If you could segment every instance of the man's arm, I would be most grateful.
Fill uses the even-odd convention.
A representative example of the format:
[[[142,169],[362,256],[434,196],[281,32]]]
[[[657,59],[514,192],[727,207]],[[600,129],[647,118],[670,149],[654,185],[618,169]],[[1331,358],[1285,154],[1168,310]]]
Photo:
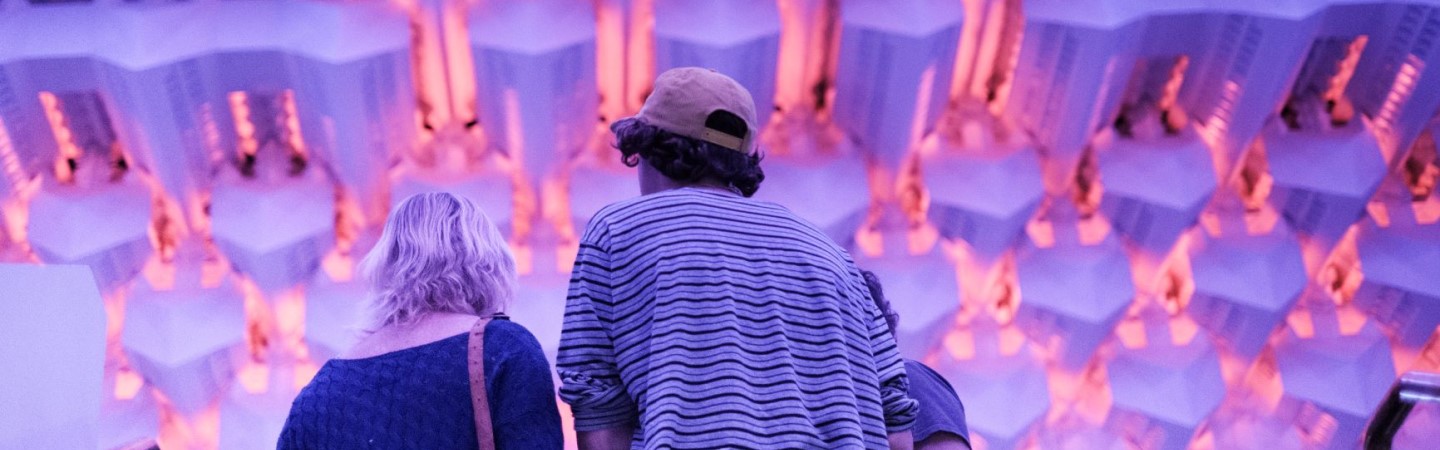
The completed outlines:
[[[914,449],[913,435],[911,431],[908,430],[896,433],[890,433],[888,436],[889,445],[892,450],[910,450]]]
[[[625,435],[624,445],[628,447],[630,430],[638,420],[637,410],[621,378],[613,343],[608,331],[611,327],[608,311],[612,303],[612,280],[608,246],[608,230],[601,221],[592,221],[581,239],[568,290],[556,367],[561,383],[558,396],[570,406],[576,432],[583,446],[587,441],[598,444],[609,441],[611,434]],[[603,446],[581,448],[613,448]]]
[[[914,444],[915,450],[972,450],[965,438],[949,432],[942,432],[933,433],[925,439]]]
[[[630,448],[634,432],[633,426],[622,426],[611,428],[577,432],[578,450],[626,450]]]
[[[884,425],[891,439],[892,448],[911,448],[913,442],[900,447],[896,446],[895,437],[901,435],[910,436],[909,431],[913,426],[919,411],[918,402],[908,395],[909,379],[895,339],[883,317],[877,309],[865,283],[856,269],[854,278],[856,295],[861,296],[861,304],[865,306],[861,313],[868,315],[871,349],[873,356],[873,361],[879,384],[880,401],[884,416]]]

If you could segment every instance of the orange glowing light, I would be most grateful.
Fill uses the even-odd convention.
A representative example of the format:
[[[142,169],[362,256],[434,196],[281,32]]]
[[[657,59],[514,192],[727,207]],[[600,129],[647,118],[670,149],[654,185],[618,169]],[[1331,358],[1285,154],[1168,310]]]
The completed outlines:
[[[308,355],[308,349],[304,344],[305,322],[305,297],[302,288],[296,288],[276,296],[273,300],[274,305],[275,327],[276,336],[283,349],[290,355]]]
[[[157,404],[160,414],[160,429],[157,443],[160,448],[197,449],[219,449],[219,402],[215,402],[189,418],[176,410],[172,402],[159,390],[152,389],[151,392]]]
[[[993,314],[997,321],[1003,325],[1007,325],[1013,322],[1022,298],[1020,288],[1016,281],[1013,269],[996,274],[996,279],[989,283],[983,298],[990,300],[986,304],[993,308]]]
[[[1025,230],[1027,235],[1035,246],[1042,249],[1053,247],[1056,242],[1055,227],[1053,221],[1041,217],[1037,217],[1026,223]]]
[[[975,359],[976,353],[976,347],[973,333],[968,330],[962,330],[957,328],[952,330],[946,334],[942,340],[944,349],[946,350],[951,358],[962,361]]]
[[[227,97],[231,111],[236,132],[239,139],[237,146],[240,156],[255,155],[258,150],[258,142],[255,135],[256,129],[251,116],[251,111],[248,101],[248,93],[241,91],[234,91],[229,93]]]
[[[1103,241],[1109,234],[1111,230],[1110,222],[1099,215],[1095,215],[1090,217],[1082,219],[1077,225],[1080,238],[1081,245],[1096,245]]]
[[[22,186],[25,182],[27,177],[19,157],[15,150],[14,146],[4,122],[3,118],[0,118],[0,174],[8,185],[12,187],[17,187]]]
[[[61,107],[61,103],[57,96],[47,91],[40,91],[38,96],[58,147],[58,151],[54,163],[54,171],[57,179],[63,182],[69,182],[74,180],[74,173],[68,162],[79,158],[81,151],[74,141],[74,137]]]
[[[292,386],[298,391],[308,385],[313,378],[318,373],[319,367],[316,363],[308,359],[295,361],[293,365],[293,382]]]
[[[1153,288],[1152,292],[1158,296],[1162,304],[1168,313],[1173,316],[1181,314],[1188,305],[1195,289],[1194,282],[1188,255],[1194,234],[1186,233],[1179,238],[1169,254],[1161,263],[1151,284]]]
[[[1260,403],[1263,412],[1272,412],[1277,408],[1284,395],[1284,386],[1278,371],[1278,366],[1273,351],[1267,350],[1260,355],[1245,378],[1244,384]]]
[[[628,20],[627,53],[626,58],[627,70],[626,105],[628,111],[638,111],[648,95],[655,72],[654,43],[653,35],[654,23],[654,0],[631,0]]]
[[[1115,330],[1115,335],[1124,347],[1130,349],[1137,349],[1146,347],[1149,343],[1144,324],[1140,321],[1127,319],[1119,323]]]
[[[1093,150],[1087,149],[1077,163],[1068,187],[1071,194],[1071,199],[1079,210],[1082,217],[1088,217],[1093,215],[1097,212],[1104,193],[1104,188],[1100,178],[1099,170]]]
[[[266,393],[269,389],[269,377],[270,369],[265,363],[251,360],[246,362],[239,370],[236,376],[236,380],[247,393],[254,394]]]
[[[574,262],[578,249],[578,238],[573,217],[570,212],[569,190],[570,186],[568,176],[558,175],[543,178],[541,182],[541,213],[546,223],[550,224],[556,235],[555,266],[556,273],[569,273],[573,267]]]
[[[293,90],[288,90],[281,91],[280,98],[284,119],[284,133],[286,140],[293,154],[305,157],[309,154],[301,132],[300,121],[300,117],[296,105]]]
[[[422,4],[415,0],[397,0],[411,14],[412,46],[412,62],[420,114],[422,123],[427,124],[436,129],[455,120],[457,114],[452,93],[452,83],[447,79],[452,75],[446,66],[446,34],[444,30],[446,23],[445,16],[449,11],[445,4],[438,7],[431,3]]]
[[[513,88],[507,88],[503,93],[503,99],[505,114],[504,133],[506,153],[523,169],[523,163],[527,157],[524,133],[523,115],[520,106],[521,102],[517,91]]]
[[[141,390],[144,385],[144,379],[136,372],[127,368],[117,371],[115,375],[115,383],[113,391],[113,395],[115,399],[124,400],[130,400],[135,398]]]
[[[1401,65],[1389,91],[1378,112],[1376,123],[1378,127],[1387,130],[1393,128],[1404,105],[1414,91],[1420,73],[1425,63],[1413,54],[1408,54],[1405,62]],[[1387,152],[1385,160],[1390,161],[1391,153]]]
[[[466,11],[470,8],[464,2],[453,1],[444,3],[441,19],[443,33],[441,37],[444,54],[444,62],[449,83],[449,97],[455,116],[464,120],[476,117],[476,107],[477,95],[475,81],[474,63],[468,36],[467,17]]]
[[[343,188],[337,189],[335,230],[336,240],[334,248],[322,261],[321,268],[331,280],[342,282],[353,279],[355,270],[354,245],[363,229],[367,226],[364,211],[352,192]]]
[[[934,87],[937,68],[934,64],[930,64],[922,73],[915,97],[916,103],[911,125],[909,145],[913,147],[917,145],[928,131],[928,124],[929,110]]]
[[[1076,419],[1083,421],[1084,425],[1094,426],[1103,423],[1109,412],[1113,399],[1108,384],[1108,377],[1104,364],[1095,364],[1073,373],[1057,367],[1047,367],[1046,373],[1053,404],[1066,405],[1069,407],[1053,408],[1046,420],[1047,424],[1056,425]]]
[[[1016,326],[1002,324],[997,334],[997,349],[1000,356],[1012,356],[1018,354],[1026,348],[1027,340],[1022,332]]]
[[[1289,329],[1298,337],[1304,339],[1315,337],[1315,324],[1313,315],[1308,310],[1297,309],[1289,313],[1286,318],[1286,323]]]
[[[31,183],[29,189],[21,192],[9,199],[0,200],[0,219],[4,220],[5,234],[9,241],[28,251],[27,236],[28,210],[28,199],[38,187],[39,183]],[[31,259],[38,263],[38,258],[31,254]]]
[[[534,221],[538,208],[538,197],[534,188],[524,176],[523,172],[517,171],[511,174],[512,188],[512,235],[510,244],[515,252],[518,273],[522,275],[531,273],[533,269],[533,257],[532,248],[529,239],[533,231]]]
[[[1334,300],[1338,304],[1344,304],[1350,301],[1363,280],[1356,242],[1359,226],[1351,226],[1336,245],[1320,268],[1319,273],[1315,276],[1316,280]]]
[[[982,19],[986,16],[982,11],[991,5],[987,2],[979,0],[964,0],[962,4],[964,9],[960,37],[957,47],[950,93],[948,97],[954,100],[959,100],[971,93],[971,80],[982,70],[978,67],[984,64],[977,55],[983,52],[978,48],[985,44],[992,53],[996,43],[991,39],[982,38],[984,31],[990,31],[987,26],[992,21]]]
[[[597,22],[596,27],[596,74],[598,91],[601,95],[600,113],[607,122],[626,116],[630,112],[626,104],[626,68],[625,25],[627,17],[620,2],[612,0],[597,2],[596,9]]]
[[[1018,61],[1024,33],[1025,20],[1021,0],[1003,0],[1003,8],[997,8],[999,2],[987,2],[991,10],[987,23],[992,24],[999,22],[1001,26],[991,26],[986,29],[994,28],[995,35],[983,41],[982,55],[990,54],[988,47],[990,42],[994,43],[994,56],[985,56],[979,61],[991,64],[988,68],[982,65],[976,69],[983,73],[988,73],[988,77],[983,80],[976,78],[972,83],[988,102],[991,113],[1002,117],[1013,85],[1012,78]]]
[[[818,19],[824,6],[822,2],[795,0],[779,0],[778,5],[781,28],[776,74],[775,93],[775,105],[786,112],[804,109],[813,108],[814,101],[810,93],[811,87],[818,81],[813,75],[818,71],[813,67],[818,60],[817,53],[824,53],[823,37],[820,33],[824,23]]]
[[[1185,315],[1177,315],[1171,317],[1168,322],[1168,327],[1172,346],[1182,346],[1189,345],[1199,333],[1199,326],[1194,320]]]
[[[1359,35],[1348,46],[1344,57],[1336,62],[1335,73],[1328,81],[1327,88],[1322,97],[1328,101],[1337,101],[1341,99],[1358,66],[1359,61],[1368,42],[1368,35]]]

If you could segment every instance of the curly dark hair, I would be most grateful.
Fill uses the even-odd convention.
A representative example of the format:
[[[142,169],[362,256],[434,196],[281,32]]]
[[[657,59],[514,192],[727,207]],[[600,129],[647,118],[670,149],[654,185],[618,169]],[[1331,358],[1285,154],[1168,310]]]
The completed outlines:
[[[883,286],[876,274],[868,270],[861,269],[860,272],[875,303],[878,310],[884,318],[889,329],[892,335],[894,335],[898,326],[899,316],[893,309],[890,303],[886,298],[883,291]]]
[[[693,183],[712,178],[738,190],[744,197],[751,197],[765,178],[759,163],[764,158],[759,152],[748,154],[719,146],[711,143],[675,134],[632,118],[616,121],[611,128],[616,136],[615,147],[621,151],[623,163],[630,167],[636,167],[642,158],[666,177],[684,183]]]

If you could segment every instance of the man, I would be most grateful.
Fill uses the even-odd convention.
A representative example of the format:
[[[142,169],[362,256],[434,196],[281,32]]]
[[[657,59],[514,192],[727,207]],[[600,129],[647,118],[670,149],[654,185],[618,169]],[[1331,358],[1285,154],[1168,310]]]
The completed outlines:
[[[968,428],[966,424],[964,407],[953,387],[941,375],[917,360],[905,359],[906,374],[910,377],[908,394],[920,403],[912,433],[915,450],[970,450]],[[893,334],[900,318],[893,310],[883,292],[883,287],[877,275],[867,270],[862,270],[862,275],[877,308],[885,318],[889,331]]]
[[[907,379],[895,343],[851,258],[816,228],[778,205],[750,200],[764,178],[755,147],[755,112],[750,93],[733,80],[709,69],[679,68],[661,74],[639,114],[612,125],[625,164],[638,167],[642,196],[605,207],[590,221],[582,238],[570,284],[557,367],[562,382],[560,397],[570,404],[581,449],[648,448],[909,448],[917,404],[906,395]]]

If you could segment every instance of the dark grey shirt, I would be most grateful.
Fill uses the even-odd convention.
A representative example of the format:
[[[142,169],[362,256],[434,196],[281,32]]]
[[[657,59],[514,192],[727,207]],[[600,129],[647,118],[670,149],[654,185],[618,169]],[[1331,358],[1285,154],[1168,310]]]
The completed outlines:
[[[919,411],[916,417],[912,431],[914,441],[919,442],[939,432],[949,432],[962,438],[970,445],[968,430],[966,424],[964,407],[953,387],[939,374],[924,364],[907,358],[904,365],[910,382],[908,391],[909,397],[915,399],[919,404]]]

